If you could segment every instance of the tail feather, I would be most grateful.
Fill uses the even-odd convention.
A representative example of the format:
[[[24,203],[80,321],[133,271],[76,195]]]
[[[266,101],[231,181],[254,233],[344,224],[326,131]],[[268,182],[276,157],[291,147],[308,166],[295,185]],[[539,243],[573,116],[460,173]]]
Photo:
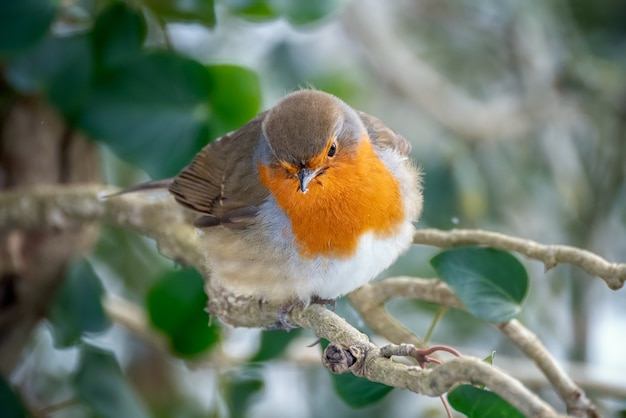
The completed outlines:
[[[174,178],[165,178],[167,179],[162,179],[150,181],[138,184],[124,189],[118,192],[117,192],[101,197],[105,199],[131,193],[142,192],[157,190],[167,190],[173,179]]]

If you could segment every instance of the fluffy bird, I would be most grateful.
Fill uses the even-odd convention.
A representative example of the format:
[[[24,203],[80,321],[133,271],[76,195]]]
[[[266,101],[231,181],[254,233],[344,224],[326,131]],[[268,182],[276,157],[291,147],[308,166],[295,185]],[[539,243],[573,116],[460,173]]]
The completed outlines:
[[[407,157],[411,147],[408,141],[387,127],[377,118],[352,108],[335,96],[317,90],[301,90],[285,96],[275,107],[260,114],[239,129],[211,142],[201,150],[187,167],[168,183],[168,188],[178,203],[199,213],[194,225],[203,230],[203,240],[207,247],[206,263],[211,272],[211,310],[219,312],[230,301],[271,301],[285,307],[279,316],[282,327],[288,327],[284,316],[293,304],[299,302],[331,301],[365,284],[394,262],[411,244],[416,221],[423,207],[419,172]]]

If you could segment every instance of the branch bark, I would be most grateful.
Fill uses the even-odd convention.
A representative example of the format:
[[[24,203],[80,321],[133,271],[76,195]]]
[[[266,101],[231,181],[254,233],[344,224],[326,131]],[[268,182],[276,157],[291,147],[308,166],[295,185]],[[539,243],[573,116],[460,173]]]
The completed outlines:
[[[169,198],[157,200],[147,194],[131,194],[103,200],[102,195],[114,192],[112,188],[95,185],[76,186],[52,186],[10,191],[0,194],[0,232],[10,229],[47,229],[56,230],[75,229],[97,221],[134,229],[154,239],[165,256],[195,267],[210,283],[210,276],[196,230],[190,224],[188,214]],[[519,383],[501,372],[479,361],[465,358],[452,360],[430,370],[422,370],[394,362],[387,358],[362,334],[333,313],[320,306],[313,305],[303,310],[301,306],[295,308],[290,317],[295,324],[314,330],[317,335],[343,347],[361,353],[363,367],[348,370],[375,381],[409,389],[426,395],[437,396],[450,389],[453,382],[483,383],[524,412],[533,416],[558,416],[555,412]],[[459,308],[464,307],[450,289],[440,281],[402,277],[366,285],[349,296],[368,324],[379,333],[398,343],[414,342],[417,347],[421,342],[400,324],[384,312],[384,303],[392,297],[411,297]],[[623,265],[611,264],[591,253],[570,247],[546,246],[529,241],[483,231],[453,231],[421,230],[416,233],[415,242],[445,247],[466,244],[487,245],[512,250],[543,261],[551,266],[558,262],[571,262],[610,278],[609,283],[621,280]],[[509,322],[500,328],[537,363],[574,413],[584,411],[586,416],[594,417],[593,408],[579,388],[563,372],[536,338],[518,322]],[[241,304],[225,313],[230,321],[239,326],[264,327],[277,321],[278,307],[255,303]]]
[[[470,230],[456,229],[445,231],[434,229],[420,229],[414,236],[414,243],[446,248],[467,245],[482,245],[519,253],[529,258],[544,262],[546,271],[551,269],[560,263],[568,263],[583,269],[589,274],[600,278],[605,281],[610,289],[615,290],[622,288],[626,279],[626,263],[611,263],[599,256],[589,251],[582,249],[565,245],[544,245],[531,240],[508,236],[503,234],[481,230]]]
[[[484,384],[521,411],[525,416],[540,417],[560,417],[558,413],[520,383],[495,367],[488,365],[479,359],[463,357],[450,360],[431,369],[425,369],[396,362],[386,356],[384,352],[369,341],[368,337],[358,331],[332,312],[318,305],[312,305],[302,311],[298,309],[292,313],[291,317],[297,324],[315,331],[318,336],[334,342],[325,349],[323,361],[336,372],[350,372],[373,381],[405,389],[428,396],[439,396],[447,392],[459,383],[477,383]],[[349,351],[348,355],[342,356],[343,351]]]
[[[350,294],[350,299],[353,306],[367,324],[371,328],[394,343],[399,344],[403,343],[404,333],[412,334],[398,322],[392,323],[387,320],[388,315],[383,305],[389,300],[396,297],[412,298],[436,303],[464,310],[463,304],[446,284],[437,279],[424,279],[405,277],[397,277],[365,285]],[[514,319],[506,323],[498,325],[499,329],[517,345],[540,369],[565,403],[569,412],[575,416],[588,417],[598,417],[596,408],[583,391],[565,372],[536,335],[524,326],[519,321]]]

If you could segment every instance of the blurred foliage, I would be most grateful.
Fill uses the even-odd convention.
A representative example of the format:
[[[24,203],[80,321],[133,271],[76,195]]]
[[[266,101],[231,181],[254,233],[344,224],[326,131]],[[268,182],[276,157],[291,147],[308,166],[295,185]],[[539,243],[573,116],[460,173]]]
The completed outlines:
[[[79,344],[84,333],[95,333],[104,331],[111,324],[104,311],[102,304],[102,299],[104,292],[100,280],[88,262],[84,260],[76,260],[68,268],[66,272],[66,278],[61,288],[58,292],[48,315],[48,321],[51,327],[52,334],[57,348],[63,348]]]
[[[337,0],[321,0],[317,1],[297,0],[225,0],[226,6],[234,13],[242,17],[255,21],[261,21],[271,19],[275,19],[282,16],[295,25],[300,25],[313,23],[327,16],[335,10],[338,2]]]
[[[213,321],[210,325],[206,312],[208,300],[203,287],[204,283],[203,279],[195,269],[187,269],[181,271],[169,272],[156,282],[147,295],[146,306],[152,325],[167,335],[172,351],[181,356],[190,357],[206,351],[219,341],[219,327],[217,321]]]
[[[534,108],[534,128],[517,141],[470,143],[434,122],[411,103],[410,93],[393,86],[393,81],[376,78],[358,51],[369,46],[351,42],[345,26],[337,29],[344,2],[296,0],[80,0],[69,2],[50,0],[0,1],[0,87],[11,90],[0,98],[0,116],[9,97],[43,97],[70,124],[152,178],[172,176],[206,143],[243,124],[286,91],[311,86],[330,92],[380,117],[414,143],[414,157],[425,173],[425,209],[419,225],[445,228],[478,226],[588,246],[601,244],[619,254],[625,216],[626,189],[622,181],[625,108],[624,57],[626,8],[621,1],[565,0],[557,3],[432,0],[384,5],[396,13],[393,24],[404,41],[445,77],[480,100],[513,91],[523,99],[534,98],[532,68],[554,68],[557,78],[549,83],[577,113],[556,123],[557,114]],[[237,344],[229,339],[229,330],[209,321],[201,276],[190,270],[173,270],[150,242],[134,233],[106,226],[90,259],[72,264],[48,318],[56,352],[78,356],[78,365],[64,374],[47,361],[36,363],[48,387],[26,397],[46,405],[56,403],[66,386],[74,400],[94,416],[150,416],[150,412],[181,416],[248,416],[275,384],[266,370],[282,360],[303,332],[263,331],[243,364],[221,352]],[[440,253],[431,260],[438,275],[451,284],[474,316],[496,323],[518,315],[541,326],[542,337],[566,345],[569,338],[553,309],[567,285],[554,290],[537,283],[530,290],[526,268],[511,254],[487,249],[460,248]],[[128,338],[115,342],[120,327],[111,327],[102,307],[103,285],[136,302],[144,302],[152,326],[165,336],[176,359],[157,364],[172,373],[172,407],[163,407],[132,387],[154,380],[154,369],[136,381],[122,359],[142,357],[141,342]],[[331,375],[332,385],[308,387],[310,399],[339,399],[359,411],[317,405],[312,415],[380,416],[383,412],[365,405],[392,403],[401,392],[351,375]],[[465,312],[450,310],[437,327],[435,338],[490,351],[499,343],[492,328]],[[448,397],[455,408],[469,416],[518,416],[516,411],[491,392],[468,386],[455,389]],[[392,306],[418,334],[423,333],[437,307],[414,302]],[[413,248],[396,274],[434,274],[427,262],[433,249]],[[24,416],[21,397],[9,383],[0,380],[0,416]],[[534,41],[531,22],[542,26],[550,43],[549,57],[525,52],[523,42]],[[192,381],[194,374],[214,375],[218,388]],[[122,345],[121,356],[89,344]],[[535,293],[533,305],[520,312],[528,290]],[[600,241],[592,235],[604,221],[608,226]],[[571,138],[547,135],[571,129]],[[301,400],[294,395],[280,404]],[[311,38],[324,48],[312,48]],[[273,27],[271,37],[263,28]]]
[[[277,358],[283,354],[290,342],[299,337],[302,333],[302,329],[298,328],[288,332],[281,330],[267,331],[263,331],[260,342],[260,346],[255,355],[251,358],[250,362],[263,362]]]
[[[6,380],[0,375],[0,412],[2,413],[2,417],[7,418],[22,418],[27,416],[27,411],[20,397]]]
[[[123,375],[113,353],[86,344],[82,347],[79,367],[74,379],[78,397],[83,403],[90,407],[94,415],[105,418],[112,418],[125,417],[142,418],[150,416],[135,394]]]
[[[226,400],[229,410],[229,416],[233,418],[244,418],[248,416],[249,409],[255,397],[259,395],[264,388],[264,380],[262,375],[256,367],[247,367],[235,374],[230,374],[229,384],[227,388]]]
[[[58,10],[56,1],[23,0],[18,2],[10,1],[4,1],[0,3],[0,58],[12,55],[32,46],[45,35],[53,21]]]
[[[162,19],[174,21],[185,21],[201,23],[211,28],[215,23],[215,17],[214,4],[213,0],[144,0],[143,3]]]

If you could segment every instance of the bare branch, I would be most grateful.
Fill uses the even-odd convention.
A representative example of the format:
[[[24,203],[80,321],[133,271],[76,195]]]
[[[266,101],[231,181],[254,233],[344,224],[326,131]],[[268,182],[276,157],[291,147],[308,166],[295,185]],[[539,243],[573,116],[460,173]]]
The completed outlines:
[[[575,416],[588,417],[599,417],[595,407],[583,391],[567,374],[550,354],[546,347],[542,344],[538,337],[517,320],[513,319],[506,323],[499,325],[499,329],[517,345],[527,356],[533,360],[546,376],[562,399],[565,401],[569,413]]]
[[[14,190],[0,193],[0,232],[16,229],[32,230],[37,229],[66,230],[77,229],[90,222],[100,222],[130,228],[156,240],[163,255],[178,262],[202,269],[203,263],[203,256],[198,244],[198,235],[194,227],[187,221],[183,210],[170,199],[156,199],[152,196],[140,193],[130,194],[107,198],[102,197],[118,191],[118,189],[101,185],[77,185],[73,186],[41,186]]]
[[[379,320],[377,314],[384,311],[384,303],[394,297],[412,298],[450,306],[463,309],[463,304],[446,284],[436,279],[423,279],[404,277],[396,277],[365,285],[351,294],[351,302],[354,298],[358,303],[366,303],[366,315],[362,317],[369,326],[384,336],[394,338],[393,342],[400,345],[403,341],[395,339],[401,335],[392,328],[390,333],[382,327],[389,325]],[[544,374],[566,404],[569,411],[577,416],[598,417],[594,406],[586,396],[584,392],[564,371],[541,342],[538,337],[516,320],[497,326],[506,335],[530,358],[534,361]],[[355,307],[360,313],[362,308],[355,303]],[[370,298],[374,301],[367,303]]]
[[[604,280],[610,289],[615,290],[622,288],[626,279],[626,263],[611,263],[599,256],[589,251],[565,245],[544,245],[531,240],[508,236],[503,234],[481,230],[471,230],[455,229],[446,231],[434,229],[419,229],[414,236],[414,243],[446,248],[467,245],[482,245],[519,253],[529,258],[542,261],[547,271],[560,263],[568,263],[581,268],[591,275],[596,276]]]
[[[386,15],[388,11],[379,3],[371,1],[361,1],[354,4],[348,12],[342,14],[342,20],[349,34],[359,43],[367,47],[362,50],[380,77],[443,125],[465,138],[480,141],[514,137],[520,137],[530,130],[532,126],[523,101],[515,97],[501,97],[487,101],[482,101],[472,98],[464,91],[452,83],[428,64],[419,58],[393,30],[396,21]],[[369,30],[376,26],[376,31]]]
[[[145,311],[137,305],[121,297],[109,293],[103,301],[103,305],[107,314],[112,320],[146,340],[156,347],[161,348],[167,347],[167,344],[163,337],[153,328],[149,324],[148,318],[146,318]]]
[[[370,342],[367,336],[359,332],[334,313],[318,305],[312,305],[304,310],[296,309],[290,317],[298,324],[313,330],[319,336],[334,343],[326,348],[324,361],[328,367],[338,366],[337,370],[348,371],[376,382],[380,382],[391,386],[403,388],[428,396],[440,396],[460,382],[484,384],[528,416],[539,417],[559,417],[553,409],[521,384],[498,369],[485,363],[478,359],[468,358],[460,358],[448,361],[431,369],[423,370],[418,367],[401,364],[391,360],[374,345]],[[347,363],[340,365],[335,361],[345,359]],[[345,350],[349,353],[346,357],[341,357]]]
[[[143,194],[126,195],[104,200],[99,196],[113,191],[109,187],[93,186],[55,186],[17,190],[0,194],[0,231],[15,229],[73,229],[98,221],[131,228],[155,239],[164,255],[187,263],[197,268],[210,284],[210,272],[206,268],[198,235],[186,218],[186,213],[168,199],[154,200]],[[524,404],[521,410],[536,416],[557,416],[552,410],[540,401],[517,381],[482,363],[467,359],[453,360],[435,368],[432,372],[419,370],[401,365],[384,358],[368,338],[331,312],[320,306],[313,305],[304,310],[299,306],[295,307],[290,319],[297,324],[313,330],[321,337],[355,350],[362,349],[367,359],[363,371],[354,371],[372,380],[410,389],[431,396],[438,396],[448,390],[455,381],[482,382],[514,405]],[[353,299],[370,303],[363,308],[363,312],[376,312],[391,297],[412,297],[462,308],[462,304],[445,284],[437,280],[397,278],[368,285],[354,293]],[[527,241],[480,231],[446,231],[424,230],[416,233],[416,241],[445,247],[462,243],[487,244],[503,248],[508,246],[525,254],[544,257],[535,247],[551,248]],[[234,324],[256,327],[266,326],[276,320],[278,307],[255,302],[231,305],[225,313]],[[541,366],[541,359],[548,358],[548,377],[557,389],[562,388],[566,401],[577,389],[560,369],[550,369],[550,364],[555,363],[542,345],[534,343],[532,338],[525,338],[522,349]],[[391,329],[395,329],[392,339],[400,339],[409,332],[396,323]],[[393,318],[382,316],[383,321],[374,326],[385,336],[384,327]],[[576,409],[586,402],[578,394]],[[523,329],[520,324],[513,323],[517,330]],[[554,263],[563,259],[554,255]],[[561,250],[549,254],[564,254]]]

